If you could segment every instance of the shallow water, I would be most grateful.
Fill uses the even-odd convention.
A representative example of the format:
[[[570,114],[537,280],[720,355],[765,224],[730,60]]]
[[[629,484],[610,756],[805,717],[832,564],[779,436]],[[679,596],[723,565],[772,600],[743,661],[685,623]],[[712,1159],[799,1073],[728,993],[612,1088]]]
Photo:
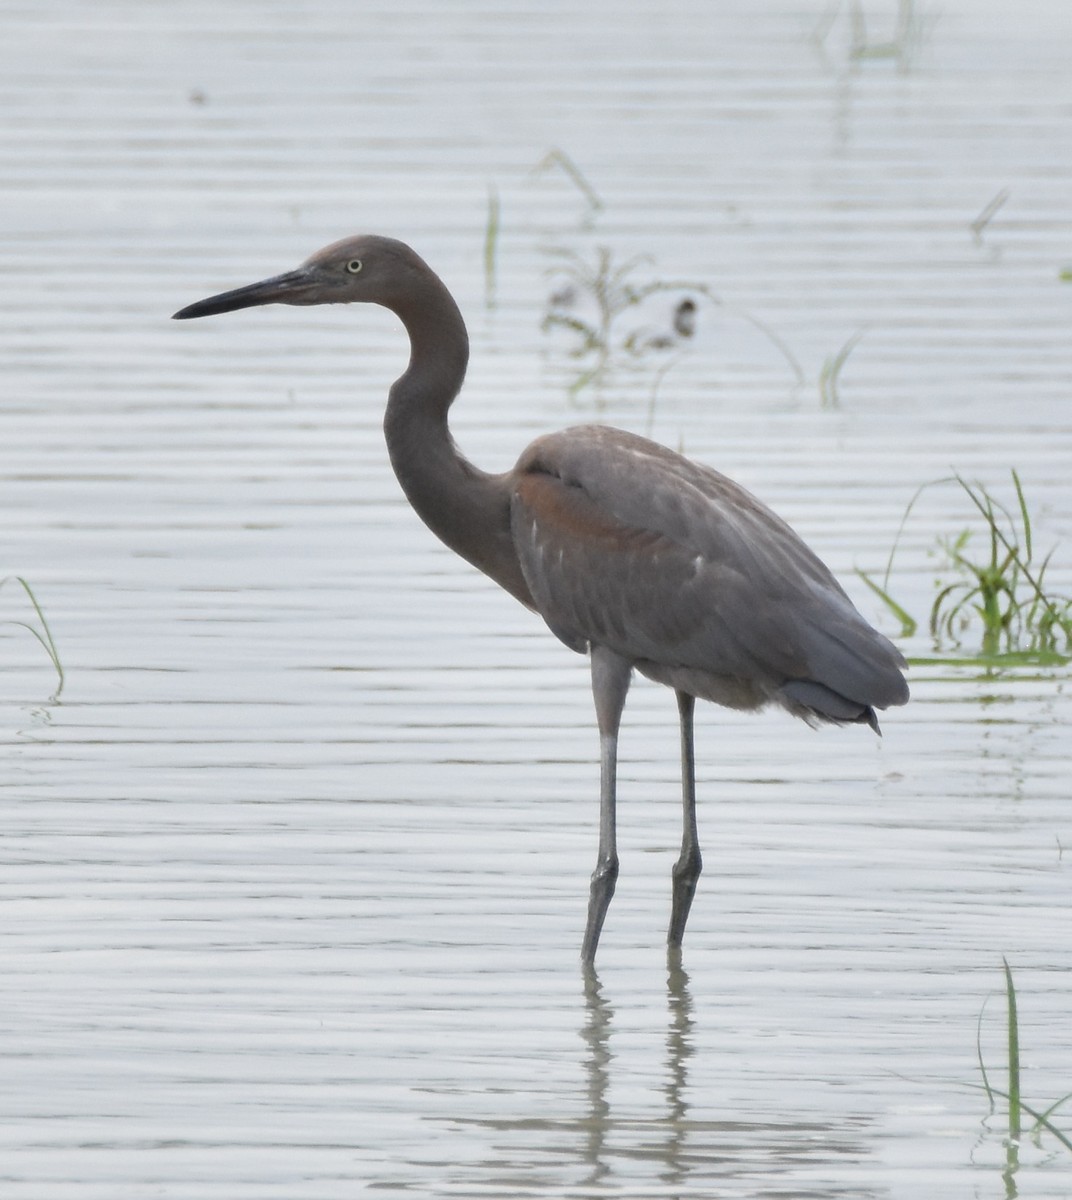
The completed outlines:
[[[474,359],[454,430],[475,462],[502,469],[533,435],[595,415],[682,447],[754,488],[819,549],[869,616],[895,632],[853,569],[880,571],[916,488],[957,468],[1012,502],[1009,468],[1020,470],[1057,589],[1070,589],[1072,287],[1058,276],[1072,261],[1071,31],[1062,5],[931,4],[902,56],[851,60],[849,6],[679,3],[481,8],[472,4],[143,4],[54,1],[4,11],[0,331],[5,366],[0,573],[27,577],[50,620],[68,678],[58,702],[27,601],[10,582],[0,590],[0,725],[4,741],[0,1011],[0,1178],[10,1198],[468,1196],[1066,1197],[1072,1160],[1052,1136],[1025,1141],[1010,1191],[1001,1122],[978,1089],[977,1020],[993,1083],[1004,1087],[1002,953],[1019,985],[1025,1100],[1042,1109],[1072,1088],[1068,690],[1063,671],[981,677],[970,669],[917,664],[910,707],[884,715],[884,737],[704,709],[697,730],[704,873],[680,969],[667,965],[663,939],[678,826],[675,712],[667,692],[638,682],[622,734],[621,877],[592,981],[575,961],[596,840],[596,751],[585,668],[532,617],[434,541],[404,504],[381,445],[382,399],[406,352],[394,319],[378,312],[267,309],[179,327],[168,314],[193,299],[291,267],[323,243],[364,228],[407,238],[443,273],[470,319]],[[705,284],[696,338],[670,352],[616,357],[602,387],[571,393],[570,339],[541,333],[553,248],[651,258],[648,277]],[[918,613],[933,597],[935,539],[963,529],[972,512],[952,488],[933,488],[914,510],[895,563],[895,594]],[[489,187],[502,202],[494,307],[486,306],[483,247]],[[833,405],[820,399],[822,366],[856,335]],[[568,155],[604,204],[596,213],[561,164],[535,170],[554,147]],[[894,4],[866,3],[872,45],[895,35]],[[662,331],[675,297],[666,292],[636,318]],[[1008,192],[978,234],[970,224]]]

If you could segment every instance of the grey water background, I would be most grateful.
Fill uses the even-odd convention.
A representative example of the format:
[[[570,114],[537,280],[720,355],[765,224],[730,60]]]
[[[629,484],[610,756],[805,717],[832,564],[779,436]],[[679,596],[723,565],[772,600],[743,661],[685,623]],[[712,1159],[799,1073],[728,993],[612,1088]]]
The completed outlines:
[[[1025,1141],[1010,1185],[1001,1122],[978,1089],[977,1032],[995,1084],[1004,1086],[1002,954],[1019,984],[1025,1099],[1042,1108],[1072,1089],[1069,698],[1065,673],[916,666],[911,706],[885,715],[881,742],[864,729],[812,731],[780,714],[699,713],[700,824],[706,862],[679,972],[668,972],[663,942],[679,823],[675,710],[669,692],[638,683],[622,736],[621,878],[591,985],[576,962],[596,835],[597,749],[584,661],[428,535],[404,503],[381,445],[382,402],[407,353],[398,323],[382,311],[269,309],[177,326],[169,314],[198,297],[287,269],[335,237],[370,230],[408,239],[446,279],[470,320],[474,360],[454,421],[458,442],[483,467],[504,469],[535,434],[594,417],[651,434],[733,475],[787,517],[832,566],[871,619],[897,632],[854,568],[882,572],[906,505],[920,485],[957,469],[1012,502],[1010,467],[1021,472],[1057,590],[1072,588],[1072,283],[1072,23],[1057,2],[908,4],[906,37],[894,3],[860,3],[871,53],[854,56],[852,4],[601,0],[586,4],[154,2],[0,4],[0,349],[0,574],[26,576],[45,609],[68,675],[61,697],[42,649],[15,622],[35,619],[17,586],[0,589],[0,1187],[17,1200],[398,1196],[1069,1197],[1072,1159],[1050,1136]],[[617,359],[603,386],[571,394],[570,339],[541,332],[556,249],[590,255],[602,244],[644,277],[702,282],[722,303],[700,302],[697,337],[672,351]],[[932,488],[913,511],[894,564],[893,591],[917,613],[933,598],[937,539],[964,529],[973,513],[954,488]],[[494,306],[488,306],[483,253],[490,187],[501,201]],[[822,366],[856,335],[833,406],[820,400]],[[555,148],[579,168],[603,204],[597,213],[561,164],[536,169]],[[641,319],[664,329],[670,294],[652,297]],[[774,331],[800,364],[799,376],[754,320]],[[923,632],[904,645],[917,658],[933,649]]]

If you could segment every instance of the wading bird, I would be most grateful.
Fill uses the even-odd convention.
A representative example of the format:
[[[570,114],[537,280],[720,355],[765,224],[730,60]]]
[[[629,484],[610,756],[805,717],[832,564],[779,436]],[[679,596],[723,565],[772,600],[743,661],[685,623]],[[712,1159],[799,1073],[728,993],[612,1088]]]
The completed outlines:
[[[470,351],[464,319],[444,283],[410,247],[393,239],[364,235],[339,241],[316,253],[296,270],[194,303],[174,314],[177,319],[197,318],[265,304],[309,305],[362,302],[381,304],[399,317],[411,340],[409,367],[389,390],[384,425],[389,456],[403,490],[419,516],[444,543],[543,618],[553,633],[573,651],[588,653],[601,748],[599,844],[582,947],[584,963],[592,964],[619,870],[616,846],[616,762],[619,725],[633,669],[675,690],[680,717],[684,831],[680,855],[673,868],[669,945],[680,946],[702,864],[695,815],[693,712],[696,697],[739,710],[778,705],[812,725],[866,723],[878,732],[875,710],[906,703],[905,661],[894,645],[867,624],[824,564],[783,521],[732,480],[640,436],[598,424],[575,427],[535,439],[512,470],[495,475],[476,468],[460,453],[448,429],[448,412],[462,386]]]

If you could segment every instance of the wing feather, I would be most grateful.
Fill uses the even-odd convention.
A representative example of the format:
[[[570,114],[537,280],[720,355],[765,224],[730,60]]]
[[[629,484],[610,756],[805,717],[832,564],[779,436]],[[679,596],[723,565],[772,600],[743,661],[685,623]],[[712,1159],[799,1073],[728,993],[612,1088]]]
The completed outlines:
[[[811,681],[863,706],[903,703],[907,696],[898,651],[863,620],[829,570],[782,520],[729,478],[635,435],[601,426],[584,426],[539,439],[529,447],[516,468],[511,524],[522,570],[539,610],[558,637],[578,651],[593,642],[608,646],[659,678],[674,672],[699,672],[723,681],[728,695],[737,687],[748,706],[775,698],[788,680]]]

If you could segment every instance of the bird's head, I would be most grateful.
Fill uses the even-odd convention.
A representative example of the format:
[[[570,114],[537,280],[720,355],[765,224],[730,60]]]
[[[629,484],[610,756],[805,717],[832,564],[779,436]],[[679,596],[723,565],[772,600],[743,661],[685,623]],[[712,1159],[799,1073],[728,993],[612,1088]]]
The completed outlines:
[[[431,274],[423,261],[404,243],[388,238],[366,235],[347,238],[332,244],[314,254],[297,269],[193,303],[174,314],[174,319],[191,319],[267,304],[307,305],[364,302],[381,304],[397,310],[406,297],[413,274]]]

